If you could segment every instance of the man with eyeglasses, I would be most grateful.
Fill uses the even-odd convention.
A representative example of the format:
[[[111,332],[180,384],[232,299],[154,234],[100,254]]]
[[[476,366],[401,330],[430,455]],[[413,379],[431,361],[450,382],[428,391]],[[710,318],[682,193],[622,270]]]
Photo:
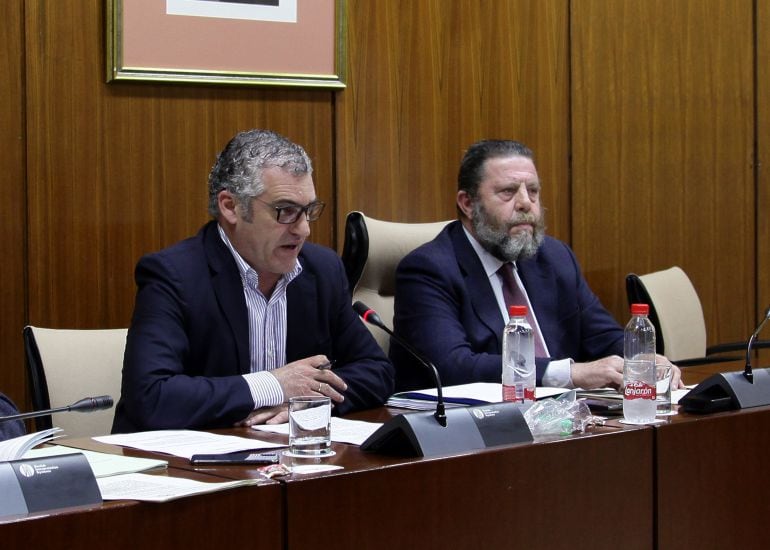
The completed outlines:
[[[271,131],[253,130],[236,135],[218,156],[209,176],[209,212],[213,218],[197,235],[160,252],[143,257],[136,267],[137,296],[124,359],[122,391],[113,426],[114,433],[155,429],[204,428],[286,422],[288,398],[299,395],[329,395],[338,414],[381,405],[394,390],[394,369],[352,309],[344,267],[335,251],[307,242],[311,222],[319,218],[325,206],[315,194],[311,161],[302,147]]]

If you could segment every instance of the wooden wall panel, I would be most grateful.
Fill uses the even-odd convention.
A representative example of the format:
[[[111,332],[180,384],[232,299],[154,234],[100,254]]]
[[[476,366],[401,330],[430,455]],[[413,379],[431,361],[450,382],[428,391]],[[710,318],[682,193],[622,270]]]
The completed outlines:
[[[757,0],[756,20],[757,46],[756,68],[757,66],[757,135],[758,153],[756,218],[757,224],[757,278],[757,309],[754,316],[757,321],[770,305],[770,0]],[[765,350],[761,356],[761,366],[770,367],[770,350]],[[770,327],[766,327],[761,336],[766,339],[770,339]]]
[[[536,153],[552,233],[569,239],[568,149],[567,3],[562,1],[513,0],[489,2],[432,0],[375,2],[368,0],[349,0],[348,48],[349,85],[337,98],[338,215],[340,225],[348,211],[361,210],[376,218],[414,222],[455,218],[456,173],[466,146],[483,138],[512,138],[528,144]]]
[[[4,29],[0,36],[0,130],[0,212],[0,257],[4,261],[0,273],[0,348],[3,352],[0,368],[0,391],[12,398],[20,408],[25,409],[25,381],[23,369],[19,368],[23,361],[22,342],[22,329],[25,319],[24,253],[26,216],[25,209],[25,136],[24,127],[23,70],[24,55],[23,51],[22,0],[8,0],[0,3],[0,19]]]
[[[710,343],[743,338],[750,333],[755,305],[755,260],[753,152],[754,129],[753,52],[753,4],[751,0],[620,0],[616,1],[589,0],[572,3],[572,48],[573,222],[574,248],[586,271],[591,286],[619,319],[628,318],[623,282],[627,272],[645,273],[678,264],[690,275],[703,303]]]
[[[133,306],[133,268],[140,255],[168,245],[196,231],[207,219],[207,175],[217,153],[235,132],[255,127],[269,127],[304,145],[315,160],[317,193],[332,204],[328,215],[314,226],[314,241],[333,245],[332,146],[332,108],[331,91],[210,87],[104,82],[103,2],[63,3],[38,1],[27,4],[29,146],[29,251],[30,283],[29,319],[35,324],[84,328],[127,326]]]
[[[314,160],[317,191],[330,207],[314,228],[313,241],[337,246],[345,214],[355,208],[386,220],[427,221],[453,217],[457,166],[466,146],[489,136],[519,139],[534,149],[543,183],[549,233],[572,244],[594,290],[621,322],[627,317],[622,277],[629,271],[646,272],[678,263],[690,273],[703,301],[711,340],[744,338],[770,299],[770,222],[762,214],[770,209],[770,184],[765,166],[770,165],[770,0],[451,0],[348,0],[348,87],[342,91],[272,89],[104,82],[104,5],[102,1],[5,0],[0,6],[5,32],[0,40],[0,71],[6,84],[0,88],[0,158],[5,169],[1,178],[4,270],[0,271],[0,340],[7,361],[0,367],[0,388],[18,401],[24,392],[20,330],[26,322],[49,326],[108,327],[127,325],[133,304],[133,268],[138,257],[193,233],[206,219],[206,178],[216,153],[235,132],[254,127],[271,127],[304,145]],[[761,166],[752,166],[755,136]]]

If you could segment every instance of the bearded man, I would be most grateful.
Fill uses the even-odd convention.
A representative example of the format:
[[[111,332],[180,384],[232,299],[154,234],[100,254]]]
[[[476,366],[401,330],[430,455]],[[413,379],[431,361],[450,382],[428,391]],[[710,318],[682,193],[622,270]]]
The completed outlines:
[[[536,339],[537,385],[546,386],[592,388],[622,386],[623,329],[588,287],[573,252],[566,244],[545,235],[545,225],[540,201],[541,185],[530,148],[511,140],[487,140],[474,143],[465,154],[459,170],[457,200],[458,220],[451,222],[434,240],[414,250],[401,261],[396,272],[394,331],[437,366],[443,385],[501,381],[503,328],[508,319],[508,300],[528,307]],[[430,387],[434,384],[424,367],[418,364],[396,343],[389,354],[396,367],[396,390]],[[680,370],[674,366],[673,387],[680,387]]]

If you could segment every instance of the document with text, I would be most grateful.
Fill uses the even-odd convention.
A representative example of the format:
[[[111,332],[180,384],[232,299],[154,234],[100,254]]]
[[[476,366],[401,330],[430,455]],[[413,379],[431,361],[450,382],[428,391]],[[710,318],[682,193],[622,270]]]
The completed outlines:
[[[351,420],[335,417],[331,417],[331,440],[337,442],[359,445],[364,441],[383,424],[380,423]],[[289,426],[287,422],[283,424],[269,425],[256,425],[252,427],[256,430],[287,435],[289,434]]]
[[[160,430],[152,431],[94,437],[94,441],[133,448],[154,452],[164,453],[189,459],[193,454],[222,454],[241,451],[286,447],[286,444],[275,443],[254,439],[190,430]]]
[[[155,502],[165,502],[183,497],[220,491],[237,487],[258,484],[261,480],[257,478],[215,483],[201,482],[183,478],[135,473],[96,479],[103,500],[135,500]]]
[[[467,406],[502,402],[502,385],[498,383],[477,382],[468,384],[449,386],[443,387],[443,395],[446,405]],[[387,402],[387,406],[402,408],[427,410],[435,407],[438,394],[436,387],[424,389],[395,393]],[[542,387],[536,387],[536,400],[556,396],[570,390],[564,388]]]
[[[29,450],[24,454],[24,458],[37,458],[76,453],[82,453],[86,458],[96,478],[124,474],[141,472],[156,468],[167,468],[168,462],[163,460],[135,457],[85,450],[58,445],[53,445]]]

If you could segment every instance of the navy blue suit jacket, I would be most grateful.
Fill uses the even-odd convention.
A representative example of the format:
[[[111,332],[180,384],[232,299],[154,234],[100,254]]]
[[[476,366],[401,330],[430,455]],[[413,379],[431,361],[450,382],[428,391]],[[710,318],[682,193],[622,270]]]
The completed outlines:
[[[216,222],[209,222],[197,235],[160,252],[143,257],[136,267],[137,296],[124,359],[121,397],[117,407],[112,431],[116,433],[155,429],[206,428],[228,426],[245,418],[253,410],[253,400],[243,376],[250,370],[248,316],[241,279],[235,261],[218,234]],[[352,309],[347,280],[341,260],[332,250],[305,242],[299,257],[303,272],[287,286],[287,363],[321,353],[336,361],[333,371],[348,384],[344,402],[334,406],[337,414],[381,405],[394,390],[394,370],[375,340]]]
[[[20,420],[14,420],[12,421],[0,422],[0,441],[5,441],[5,440],[25,435],[26,431],[23,422]],[[6,396],[0,392],[0,417],[9,416],[20,414],[14,403]]]
[[[394,331],[420,351],[437,366],[444,386],[474,382],[500,382],[502,366],[502,337],[504,321],[488,278],[459,221],[451,223],[432,241],[414,250],[401,261],[396,272]],[[551,356],[537,359],[537,382],[541,382],[543,373],[550,359],[571,358],[580,363],[623,352],[623,329],[602,305],[585,281],[573,252],[562,242],[546,237],[535,257],[517,262],[519,274],[526,289]],[[434,386],[424,367],[417,364],[395,343],[391,348],[391,358],[396,366],[397,390]]]

